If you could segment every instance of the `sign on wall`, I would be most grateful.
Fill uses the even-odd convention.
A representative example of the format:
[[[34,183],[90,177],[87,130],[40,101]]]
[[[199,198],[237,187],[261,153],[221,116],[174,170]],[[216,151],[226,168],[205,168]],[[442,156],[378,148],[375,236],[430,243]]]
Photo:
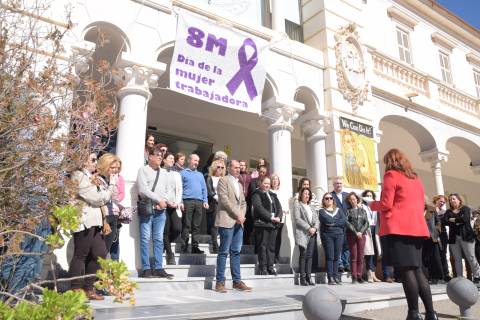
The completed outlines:
[[[356,121],[340,117],[340,132],[341,138],[344,184],[348,187],[360,189],[369,189],[375,191],[378,189],[377,173],[375,158],[375,142],[373,138],[373,127]]]
[[[264,57],[268,47],[268,42],[260,38],[245,34],[226,26],[216,23],[183,10],[179,10],[178,15],[176,41],[170,69],[170,88],[175,91],[212,103],[235,109],[260,114],[262,95],[265,79]]]

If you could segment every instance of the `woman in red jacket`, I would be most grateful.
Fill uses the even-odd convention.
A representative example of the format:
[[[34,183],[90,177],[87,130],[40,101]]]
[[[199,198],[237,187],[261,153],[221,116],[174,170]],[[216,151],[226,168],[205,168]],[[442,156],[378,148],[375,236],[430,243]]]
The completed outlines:
[[[371,209],[379,212],[380,222],[380,236],[387,236],[388,246],[394,267],[401,270],[404,290],[408,306],[408,313],[407,320],[414,320],[421,319],[418,308],[418,296],[420,295],[426,310],[426,320],[434,320],[438,319],[433,307],[432,298],[429,284],[422,270],[422,246],[424,239],[429,237],[429,232],[424,217],[424,187],[405,155],[397,149],[390,149],[383,158],[385,166],[385,172],[382,185],[381,199],[370,203]]]

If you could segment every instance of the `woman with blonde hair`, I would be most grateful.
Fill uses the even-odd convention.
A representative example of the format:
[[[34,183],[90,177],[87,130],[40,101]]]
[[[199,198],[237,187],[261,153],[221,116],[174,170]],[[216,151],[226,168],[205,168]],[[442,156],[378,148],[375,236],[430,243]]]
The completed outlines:
[[[408,306],[408,313],[407,320],[413,320],[422,319],[418,307],[418,296],[422,299],[426,312],[426,320],[439,319],[434,310],[429,283],[422,270],[422,251],[423,241],[430,236],[424,217],[424,187],[406,156],[399,149],[391,149],[384,155],[385,173],[383,179],[381,196],[380,201],[368,201],[371,208],[379,213],[380,219],[380,236],[387,236],[387,250],[391,252],[392,264],[402,273],[403,286]]]
[[[84,164],[83,168],[76,171],[72,174],[72,180],[78,184],[78,190],[77,199],[82,205],[79,228],[73,232],[73,237],[74,249],[72,259],[70,263],[69,273],[71,277],[78,277],[86,274],[90,275],[95,274],[100,267],[98,263],[98,257],[105,258],[107,253],[103,236],[102,228],[105,224],[104,217],[100,208],[110,201],[116,187],[117,179],[117,175],[112,173],[109,177],[108,184],[95,174],[97,167],[97,157],[95,153],[91,153]],[[95,281],[95,277],[90,277],[83,279],[79,278],[71,281],[71,286],[72,290],[84,290],[87,296],[91,300],[104,300],[104,298],[96,293],[93,285]]]
[[[218,240],[217,242],[218,232],[217,227],[215,227],[215,221],[218,203],[218,199],[217,188],[220,177],[225,176],[226,172],[226,165],[224,159],[218,159],[213,161],[209,168],[208,173],[206,180],[207,191],[208,201],[209,207],[206,212],[207,222],[207,229],[210,233],[211,237],[212,249],[212,253],[218,253]]]
[[[105,206],[101,207],[104,212],[106,220],[110,228],[111,232],[105,235],[105,241],[107,253],[109,253],[114,243],[118,241],[119,235],[118,223],[119,207],[119,202],[125,197],[125,186],[123,178],[119,178],[119,174],[121,167],[121,161],[118,156],[110,153],[105,153],[98,159],[97,170],[101,178],[100,182],[105,186],[108,185],[111,176],[115,175],[118,180],[110,201]]]

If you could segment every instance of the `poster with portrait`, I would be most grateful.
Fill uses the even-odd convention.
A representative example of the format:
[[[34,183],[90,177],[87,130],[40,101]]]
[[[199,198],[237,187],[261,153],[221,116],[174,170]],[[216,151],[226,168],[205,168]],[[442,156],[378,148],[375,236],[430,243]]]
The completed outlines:
[[[343,171],[343,184],[347,187],[365,190],[369,189],[374,191],[378,191],[377,171],[375,159],[375,152],[373,136],[373,127],[356,121],[340,117],[340,134],[342,151]]]

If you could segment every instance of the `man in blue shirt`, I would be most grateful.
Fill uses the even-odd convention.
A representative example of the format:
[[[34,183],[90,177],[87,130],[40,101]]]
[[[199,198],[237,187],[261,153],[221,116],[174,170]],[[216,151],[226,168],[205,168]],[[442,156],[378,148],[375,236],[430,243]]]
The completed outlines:
[[[181,171],[183,189],[182,200],[180,207],[184,213],[182,233],[181,237],[183,241],[182,252],[186,254],[188,246],[188,238],[191,231],[192,237],[192,246],[191,253],[198,254],[203,254],[203,251],[199,249],[198,235],[200,230],[200,226],[202,218],[202,213],[203,209],[208,209],[207,190],[205,180],[201,172],[197,171],[198,164],[200,159],[198,155],[193,153],[188,157],[188,168]]]

